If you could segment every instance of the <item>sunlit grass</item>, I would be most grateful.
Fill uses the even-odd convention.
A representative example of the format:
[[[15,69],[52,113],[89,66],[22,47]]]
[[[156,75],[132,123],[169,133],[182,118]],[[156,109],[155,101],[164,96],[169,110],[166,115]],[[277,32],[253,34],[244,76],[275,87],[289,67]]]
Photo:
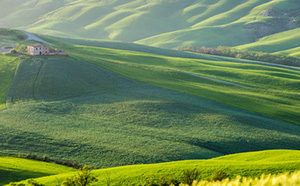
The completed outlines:
[[[192,185],[193,186],[226,186],[230,185],[239,186],[258,186],[262,185],[267,186],[280,186],[284,185],[289,186],[296,186],[300,185],[300,171],[296,171],[298,172],[290,173],[285,173],[277,175],[268,174],[264,174],[257,178],[251,178],[243,177],[239,176],[232,180],[226,179],[225,180],[212,182],[208,181],[198,181],[200,182],[195,181]],[[180,186],[189,186],[185,184],[184,184],[180,184]]]

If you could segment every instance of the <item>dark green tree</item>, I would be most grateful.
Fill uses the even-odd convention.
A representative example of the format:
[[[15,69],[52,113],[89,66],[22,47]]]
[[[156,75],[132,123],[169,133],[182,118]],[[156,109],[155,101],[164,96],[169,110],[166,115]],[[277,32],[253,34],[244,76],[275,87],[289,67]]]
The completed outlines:
[[[87,186],[92,184],[98,181],[96,177],[93,176],[91,172],[93,170],[90,167],[86,166],[84,166],[79,173],[75,176],[71,178],[68,178],[60,185],[65,186]]]

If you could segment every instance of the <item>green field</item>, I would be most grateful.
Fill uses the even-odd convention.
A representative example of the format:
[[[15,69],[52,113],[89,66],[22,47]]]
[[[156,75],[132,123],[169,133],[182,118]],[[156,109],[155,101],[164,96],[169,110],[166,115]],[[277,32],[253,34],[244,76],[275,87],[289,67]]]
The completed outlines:
[[[93,176],[97,177],[99,185],[106,185],[110,182],[111,185],[133,185],[144,184],[152,180],[155,184],[155,181],[163,179],[174,179],[182,182],[182,172],[188,170],[197,169],[200,173],[197,179],[202,180],[210,180],[213,173],[218,170],[224,170],[229,174],[231,179],[234,179],[238,175],[246,177],[259,177],[263,174],[277,174],[287,172],[293,172],[299,170],[300,164],[299,159],[300,155],[299,151],[283,150],[274,150],[270,151],[266,151],[252,152],[237,154],[206,160],[193,160],[144,165],[135,165],[105,169],[91,171]],[[36,179],[39,183],[47,184],[47,186],[56,185],[58,182],[62,182],[66,177],[71,177],[76,173],[68,173],[70,174],[53,175],[55,176],[44,177]],[[40,163],[41,167],[44,163]]]
[[[299,149],[299,126],[286,121],[298,124],[299,102],[297,98],[299,69],[235,59],[183,53],[170,52],[168,56],[184,54],[183,58],[149,54],[158,52],[159,49],[151,48],[150,53],[74,45],[51,40],[66,49],[71,57],[34,57],[23,60],[19,65],[7,96],[8,107],[0,111],[1,145],[0,152],[5,154],[32,153],[41,156],[46,155],[52,159],[71,160],[97,167],[108,167],[132,164],[164,162],[176,160],[210,158],[232,153],[270,149]],[[241,87],[234,85],[197,77],[186,73],[211,77],[245,86]],[[191,59],[192,55],[202,59]],[[244,111],[235,107],[246,109],[252,112]],[[273,119],[260,114],[279,118]],[[133,48],[139,46],[127,44]],[[217,102],[226,103],[230,107]],[[162,50],[163,54],[169,50]],[[6,80],[0,79],[5,84]]]
[[[0,56],[0,80],[0,109],[4,107],[5,107],[6,101],[6,97],[12,81],[14,77],[15,72],[17,67],[20,62],[20,60],[18,57],[14,57]]]
[[[236,48],[241,49],[245,49],[253,51],[259,51],[273,53],[277,53],[286,55],[299,56],[300,48],[299,50],[300,34],[299,35],[300,28],[280,33],[265,37],[256,42],[244,45],[239,46]]]
[[[299,106],[298,98],[299,84],[299,68],[288,68],[279,65],[269,66],[265,63],[259,63],[242,60],[235,60],[229,63],[228,58],[223,58],[224,62],[220,56],[217,61],[207,60],[206,55],[200,55],[206,60],[176,58],[119,50],[115,50],[93,47],[78,46],[75,48],[70,48],[69,53],[74,56],[82,60],[86,60],[109,70],[130,78],[150,84],[187,93],[209,99],[229,105],[291,122],[299,124],[298,117],[300,113],[296,110]],[[248,87],[249,88],[242,88],[227,84],[200,78],[185,73],[190,73],[223,80]],[[265,109],[266,107],[271,109]]]
[[[142,1],[138,0],[119,1],[69,0],[58,1],[52,0],[25,0],[20,3],[9,0],[2,0],[0,8],[0,25],[21,29],[40,34],[43,39],[54,44],[53,48],[65,49],[69,56],[30,56],[15,54],[0,54],[0,185],[33,178],[46,185],[57,185],[66,178],[75,175],[75,169],[49,163],[8,157],[7,155],[22,157],[30,155],[49,158],[54,162],[62,162],[71,161],[75,164],[84,164],[98,168],[92,171],[102,185],[146,185],[150,182],[173,179],[182,182],[183,171],[195,169],[200,171],[199,179],[208,181],[216,170],[225,170],[233,180],[237,176],[258,177],[262,174],[275,174],[300,170],[300,119],[300,68],[247,60],[178,51],[167,49],[179,46],[202,46],[213,47],[224,45],[243,49],[295,56],[300,56],[299,38],[300,18],[300,3],[295,0],[251,0],[247,1],[225,0],[201,0],[197,1],[165,0]],[[26,41],[26,35],[20,31],[6,28],[0,28],[0,46],[13,46],[19,43],[27,45],[37,41]]]
[[[7,184],[10,182],[15,182],[31,178],[46,177],[44,176],[56,175],[58,174],[74,172],[76,169],[71,168],[51,163],[48,163],[30,160],[16,158],[10,157],[0,157],[0,184],[3,185]]]

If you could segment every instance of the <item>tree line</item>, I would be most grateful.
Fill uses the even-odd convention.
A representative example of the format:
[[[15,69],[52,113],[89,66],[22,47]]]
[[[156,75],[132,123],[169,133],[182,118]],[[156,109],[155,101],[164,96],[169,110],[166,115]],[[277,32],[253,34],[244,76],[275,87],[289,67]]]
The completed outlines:
[[[274,54],[259,52],[255,51],[241,50],[235,48],[223,46],[219,46],[216,48],[198,47],[189,46],[181,47],[183,46],[179,46],[174,49],[176,50],[192,52],[214,55],[244,59],[259,61],[277,64],[299,67],[300,67],[300,58],[279,54]]]

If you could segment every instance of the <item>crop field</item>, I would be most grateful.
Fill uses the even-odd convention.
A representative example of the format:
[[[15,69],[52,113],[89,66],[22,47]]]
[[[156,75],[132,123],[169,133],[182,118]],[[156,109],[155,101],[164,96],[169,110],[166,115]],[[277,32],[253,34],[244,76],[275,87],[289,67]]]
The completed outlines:
[[[274,175],[278,174],[298,171],[300,166],[299,157],[299,151],[283,150],[272,150],[270,151],[266,151],[252,152],[237,154],[206,160],[190,160],[164,163],[143,165],[134,165],[119,167],[105,169],[93,170],[91,174],[98,179],[97,185],[106,185],[110,182],[110,185],[137,185],[141,184],[143,185],[151,183],[159,183],[160,180],[178,180],[179,182],[183,182],[183,171],[197,169],[200,174],[195,178],[198,180],[210,180],[213,173],[219,170],[222,170],[229,174],[229,179],[235,180],[238,175],[249,179],[252,178],[256,178],[261,177],[262,174],[270,174]],[[77,173],[67,173],[58,175],[48,176],[35,179],[40,183],[46,184],[48,186],[53,186],[69,177],[71,177]],[[284,180],[288,182],[294,181],[291,179]]]
[[[286,56],[300,56],[300,3],[296,0],[251,0],[247,1],[225,0],[154,0],[150,1],[136,0],[84,0],[39,0],[24,0],[20,2],[2,0],[0,8],[0,25],[8,28],[0,28],[0,46],[15,46],[17,52],[1,53],[0,58],[0,185],[16,182],[29,184],[28,179],[33,179],[42,184],[58,186],[67,178],[78,175],[79,170],[61,165],[66,165],[78,168],[88,164],[92,169],[92,175],[98,179],[97,185],[149,185],[191,184],[195,179],[194,186],[235,183],[242,185],[256,183],[300,184],[298,179],[300,168],[300,67],[282,65],[287,58],[296,64],[296,58],[291,59]],[[44,55],[40,56],[28,56],[23,48],[39,40],[29,40],[31,35],[21,30],[42,34],[37,36],[50,43],[52,49],[65,50],[69,56]],[[259,61],[268,58],[269,63],[241,59],[243,55],[232,52],[234,48],[287,55],[273,60],[270,56],[254,53]],[[216,54],[216,46],[229,46],[220,47],[226,56],[236,56],[233,58],[195,53],[200,47],[208,53]],[[226,174],[228,178],[220,182],[213,182],[213,176],[219,172]],[[212,47],[209,52],[206,47]]]
[[[13,80],[16,69],[20,61],[21,60],[17,57],[14,57],[0,56],[0,108],[6,107],[5,106],[6,102],[6,98],[10,85]]]
[[[194,59],[175,58],[150,54],[140,53],[129,51],[108,49],[96,47],[76,46],[68,51],[71,55],[82,60],[86,60],[114,72],[135,80],[158,86],[183,92],[205,98],[260,114],[299,124],[298,117],[300,113],[297,111],[299,107],[299,68],[288,68],[278,65],[272,66],[265,63],[248,62],[235,60],[231,63],[227,57],[222,61],[220,56],[218,61],[208,60],[204,58],[204,60]],[[203,76],[222,80],[244,86],[242,87],[197,77],[195,76]]]
[[[176,58],[138,52],[95,47],[75,46],[65,43],[58,43],[69,52],[70,57],[34,57],[21,61],[7,96],[8,107],[0,112],[1,139],[2,143],[0,152],[5,154],[32,153],[41,157],[45,155],[53,159],[71,160],[97,167],[108,167],[133,164],[162,162],[186,159],[205,159],[233,153],[269,149],[297,149],[300,141],[299,126],[285,121],[297,123],[298,106],[297,97],[299,71],[271,66],[238,62],[228,62],[229,58],[219,61],[206,60],[211,56],[202,55],[205,59]],[[210,77],[238,84],[244,87],[197,77],[188,73]],[[266,117],[259,114],[277,117],[286,121]],[[279,95],[284,95],[279,103],[275,101]],[[235,107],[246,108],[252,112],[243,111]],[[280,90],[278,86],[285,86],[285,91]],[[225,103],[234,107],[224,105],[217,102]],[[262,107],[270,107],[267,111]]]

